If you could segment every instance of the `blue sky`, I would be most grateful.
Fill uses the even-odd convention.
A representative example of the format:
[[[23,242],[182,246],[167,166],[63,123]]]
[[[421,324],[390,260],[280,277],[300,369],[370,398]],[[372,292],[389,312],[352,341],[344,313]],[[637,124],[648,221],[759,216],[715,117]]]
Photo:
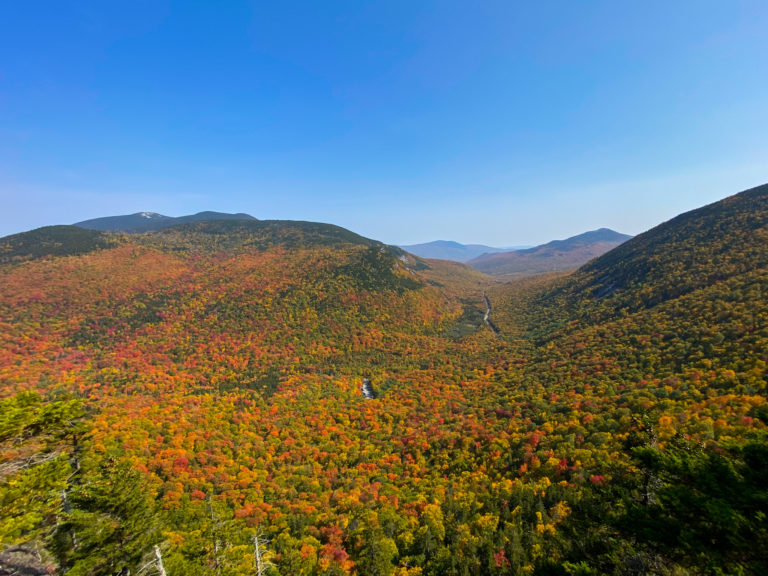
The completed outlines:
[[[534,244],[604,226],[634,235],[681,212],[768,181],[768,4],[762,0],[491,2],[253,2],[28,0],[3,2],[0,39],[0,236],[44,225],[147,210],[175,216],[204,210],[245,211],[257,217],[328,221],[389,243],[416,243],[440,238],[497,245]]]

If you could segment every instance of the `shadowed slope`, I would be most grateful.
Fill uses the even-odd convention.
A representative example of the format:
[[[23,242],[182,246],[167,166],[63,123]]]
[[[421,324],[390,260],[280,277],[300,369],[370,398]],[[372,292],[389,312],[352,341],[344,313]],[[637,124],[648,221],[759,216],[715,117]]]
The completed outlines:
[[[102,232],[87,230],[73,226],[48,226],[30,231],[0,238],[0,263],[18,262],[48,256],[58,256],[82,254],[114,246],[118,243],[115,238]]]

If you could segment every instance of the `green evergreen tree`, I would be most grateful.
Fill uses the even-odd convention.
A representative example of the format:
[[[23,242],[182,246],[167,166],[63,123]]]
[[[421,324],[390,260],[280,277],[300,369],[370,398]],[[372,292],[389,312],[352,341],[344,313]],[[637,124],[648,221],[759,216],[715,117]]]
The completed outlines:
[[[71,487],[65,496],[67,509],[63,514],[56,533],[53,548],[63,572],[69,576],[103,576],[126,575],[138,569],[143,556],[152,551],[152,546],[160,540],[156,521],[154,500],[148,492],[142,475],[125,464],[109,458],[102,462],[90,473],[83,474],[82,482]]]
[[[0,459],[0,544],[15,544],[45,540],[53,530],[62,507],[61,495],[77,469],[82,449],[82,438],[86,435],[85,410],[81,400],[66,399],[48,402],[35,392],[22,392],[13,397],[0,401],[0,451],[8,450],[12,457]]]
[[[754,440],[727,450],[708,450],[677,437],[665,450],[648,447],[634,448],[634,455],[642,470],[651,470],[660,481],[653,502],[640,500],[633,505],[621,523],[624,530],[654,550],[688,567],[712,574],[767,574],[768,570],[765,552],[768,547],[768,447],[764,439]]]

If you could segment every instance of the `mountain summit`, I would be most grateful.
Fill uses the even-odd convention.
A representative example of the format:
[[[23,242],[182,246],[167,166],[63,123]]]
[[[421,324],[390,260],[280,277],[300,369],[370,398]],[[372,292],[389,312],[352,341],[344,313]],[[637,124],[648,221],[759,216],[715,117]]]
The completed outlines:
[[[253,216],[243,213],[232,214],[209,211],[205,211],[191,215],[176,217],[171,217],[153,212],[140,212],[133,214],[104,217],[77,222],[73,225],[82,228],[101,231],[135,233],[157,230],[185,223],[215,220],[257,220]]]
[[[632,237],[606,228],[599,229],[561,240],[557,240],[532,248],[494,254],[485,254],[467,262],[470,266],[484,273],[500,276],[525,276],[557,270],[565,270],[574,269],[620,245]]]

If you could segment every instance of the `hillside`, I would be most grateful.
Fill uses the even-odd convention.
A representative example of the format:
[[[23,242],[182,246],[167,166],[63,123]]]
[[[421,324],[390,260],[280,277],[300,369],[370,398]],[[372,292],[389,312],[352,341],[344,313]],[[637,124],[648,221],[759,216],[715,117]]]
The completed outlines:
[[[526,276],[555,271],[575,269],[592,259],[605,253],[631,238],[632,237],[605,228],[588,232],[563,240],[558,240],[528,249],[492,254],[486,254],[468,261],[467,264],[484,273],[509,278]]]
[[[460,263],[422,259],[335,226],[307,222],[219,220],[187,223],[140,235],[100,234],[80,252],[61,240],[58,254],[35,248],[0,266],[0,542],[17,545],[59,572],[108,574],[145,567],[159,545],[167,574],[236,576],[253,570],[253,537],[262,533],[279,575],[607,574],[765,574],[768,459],[766,368],[768,364],[768,187],[760,187],[674,219],[623,244],[574,273],[555,273],[502,283]],[[34,230],[2,245],[26,246],[41,235]],[[498,335],[483,323],[487,293]]]
[[[21,261],[49,256],[77,255],[113,246],[117,243],[117,239],[101,232],[88,230],[73,226],[47,226],[28,232],[7,236],[0,239],[0,264]]]
[[[715,290],[728,282],[764,271],[768,265],[768,185],[751,189],[718,202],[680,215],[630,240],[602,256],[593,260],[564,280],[539,293],[530,308],[538,323],[543,315],[558,313],[568,315],[569,319],[562,322],[599,323],[616,315],[641,311],[700,290]]]
[[[768,336],[763,319],[768,316],[765,297],[768,265],[768,186],[762,186],[730,197],[720,202],[683,214],[636,237],[571,274],[557,279],[513,283],[491,290],[497,300],[497,321],[510,332],[530,338],[539,345],[557,345],[563,354],[583,338],[591,339],[602,333],[599,346],[587,345],[592,355],[596,348],[603,355],[612,350],[624,358],[610,360],[617,370],[660,377],[683,371],[719,368],[736,371],[739,380],[752,381],[766,359],[765,340]],[[631,359],[632,369],[625,365]],[[763,383],[755,390],[764,390]]]
[[[740,275],[764,269],[768,264],[768,251],[765,246],[768,239],[768,186],[760,186],[699,209],[681,215],[639,236],[584,267],[580,272],[578,290],[591,290],[595,296],[604,297],[615,293],[614,306],[646,307]],[[641,294],[641,286],[653,288],[652,295]]]
[[[529,361],[522,393],[516,399],[562,415],[546,417],[550,429],[563,431],[561,436],[548,432],[549,446],[572,446],[574,456],[611,444],[616,451],[614,458],[627,459],[629,467],[605,460],[602,466],[614,492],[626,491],[625,512],[604,502],[600,513],[614,521],[595,520],[594,530],[604,536],[621,534],[647,544],[644,570],[653,573],[679,562],[694,574],[707,574],[723,561],[732,570],[758,574],[767,567],[753,549],[765,547],[766,523],[761,519],[744,532],[733,525],[750,526],[753,508],[766,509],[758,486],[768,480],[768,439],[764,432],[768,419],[767,388],[768,332],[768,186],[761,186],[677,217],[634,238],[570,275],[520,280],[489,290],[500,330],[528,343]],[[587,406],[589,426],[570,426],[577,438],[568,437],[570,406]]]
[[[112,232],[138,233],[157,230],[182,224],[194,222],[217,220],[257,220],[248,214],[241,213],[233,214],[206,211],[195,214],[179,217],[171,217],[152,212],[141,212],[129,215],[103,217],[79,222],[73,225],[84,229]]]
[[[178,225],[140,236],[116,236],[69,227],[38,230],[2,239],[0,244],[13,247],[34,245],[31,254],[61,257],[30,260],[0,270],[3,280],[0,293],[4,314],[14,327],[24,318],[34,318],[45,324],[65,322],[67,328],[50,335],[55,345],[78,350],[77,355],[109,356],[111,347],[153,338],[156,331],[175,333],[199,330],[199,343],[206,351],[221,336],[247,340],[247,354],[259,354],[254,369],[265,372],[275,369],[288,370],[280,342],[300,335],[303,345],[291,344],[290,349],[308,347],[301,353],[310,364],[301,367],[303,372],[333,373],[336,355],[343,355],[342,366],[355,375],[352,365],[370,371],[370,354],[381,355],[388,345],[361,345],[360,338],[369,343],[376,341],[396,342],[402,325],[415,333],[432,334],[461,310],[459,299],[472,289],[479,308],[483,277],[470,269],[457,270],[448,263],[426,262],[337,226],[309,222],[216,220]],[[470,288],[437,290],[448,275],[457,287],[464,276]],[[4,379],[5,392],[24,382],[22,372]],[[218,355],[199,352],[196,367],[208,357],[214,371]],[[314,348],[329,337],[331,345],[324,355]],[[147,357],[159,354],[163,347],[148,343]],[[2,335],[6,343],[14,340],[13,330]],[[26,361],[35,362],[34,354],[19,353]],[[53,238],[57,241],[54,254],[47,247]],[[146,378],[140,369],[132,382]],[[204,386],[213,386],[217,380],[211,377]],[[276,356],[267,363],[264,354]],[[182,312],[190,306],[191,317]],[[375,330],[365,333],[369,323]],[[289,364],[300,360],[292,355]],[[446,265],[451,272],[439,272]]]

